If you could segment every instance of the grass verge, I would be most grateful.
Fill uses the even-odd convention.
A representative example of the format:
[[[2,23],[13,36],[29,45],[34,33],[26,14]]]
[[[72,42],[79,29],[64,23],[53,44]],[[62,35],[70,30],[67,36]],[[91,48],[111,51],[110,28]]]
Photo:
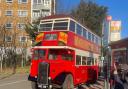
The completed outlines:
[[[2,70],[4,71],[0,71],[0,79],[3,79],[12,75],[13,75],[13,69],[11,68],[7,68],[7,69]],[[28,66],[24,66],[26,67],[17,67],[16,72],[16,74],[28,74],[29,72],[30,67]]]

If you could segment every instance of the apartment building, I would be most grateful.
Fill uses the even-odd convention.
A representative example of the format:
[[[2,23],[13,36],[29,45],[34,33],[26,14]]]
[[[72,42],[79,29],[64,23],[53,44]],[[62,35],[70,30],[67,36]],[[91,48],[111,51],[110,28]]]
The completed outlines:
[[[26,32],[24,28],[24,26],[27,22],[31,22],[38,19],[39,17],[43,17],[53,14],[51,13],[55,13],[55,0],[0,0],[0,47],[4,46],[5,47],[13,47],[15,46],[17,48],[26,47],[30,47],[31,45],[31,40],[29,38],[28,34],[26,34]]]
[[[55,14],[55,8],[56,0],[33,0],[32,3],[32,19],[33,21],[38,19],[39,17],[43,17],[53,14]]]
[[[30,43],[29,37],[26,33],[24,29],[24,27],[26,23],[31,21],[31,0],[0,0],[0,46],[10,47],[14,47],[14,46],[18,48],[21,47],[26,47],[30,46],[31,41]]]

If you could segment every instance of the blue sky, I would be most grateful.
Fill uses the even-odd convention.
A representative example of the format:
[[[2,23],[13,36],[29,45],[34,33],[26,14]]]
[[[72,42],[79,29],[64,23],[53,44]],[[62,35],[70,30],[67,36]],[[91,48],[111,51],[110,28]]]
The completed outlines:
[[[122,29],[121,34],[122,38],[124,38],[128,37],[128,0],[94,0],[97,4],[107,6],[108,8],[108,14],[112,16],[112,20],[121,20],[122,22]],[[77,3],[78,5],[80,0],[61,0],[61,4],[62,2],[61,7],[62,8],[66,8],[64,9],[70,10],[70,9],[75,7],[76,5],[77,7]]]

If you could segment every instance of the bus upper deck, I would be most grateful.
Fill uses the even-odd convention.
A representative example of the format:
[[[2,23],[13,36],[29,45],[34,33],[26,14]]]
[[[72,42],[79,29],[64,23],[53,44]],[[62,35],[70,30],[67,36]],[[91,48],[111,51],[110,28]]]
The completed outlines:
[[[83,38],[96,44],[99,45],[101,44],[100,39],[101,41],[100,37],[86,27],[81,24],[77,21],[69,16],[65,15],[54,15],[52,16],[48,16],[41,20],[40,23],[40,30],[39,28],[38,32],[57,31],[61,31],[59,32],[64,31],[70,31],[78,35],[79,36],[83,37]]]

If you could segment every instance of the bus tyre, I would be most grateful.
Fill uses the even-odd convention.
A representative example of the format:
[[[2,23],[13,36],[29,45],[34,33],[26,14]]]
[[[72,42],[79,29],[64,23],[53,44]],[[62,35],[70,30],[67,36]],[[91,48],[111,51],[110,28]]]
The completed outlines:
[[[31,84],[32,89],[39,89],[37,85],[37,83],[32,81]]]
[[[65,79],[62,85],[62,89],[74,89],[74,87],[73,78],[71,74],[68,74]]]

